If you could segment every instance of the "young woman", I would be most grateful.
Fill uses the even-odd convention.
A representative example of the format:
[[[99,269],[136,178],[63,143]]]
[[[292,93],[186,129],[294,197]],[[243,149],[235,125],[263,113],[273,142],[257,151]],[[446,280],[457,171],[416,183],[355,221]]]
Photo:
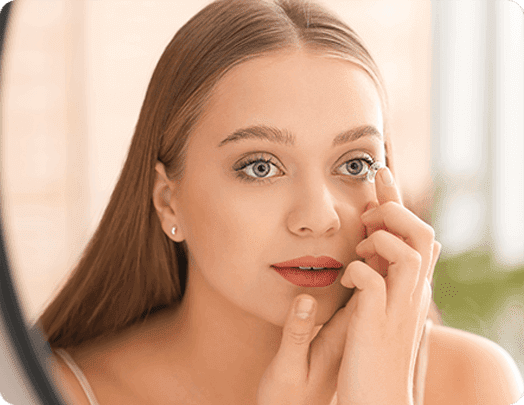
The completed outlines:
[[[466,404],[507,405],[519,398],[523,384],[513,362],[501,348],[486,339],[427,321],[431,300],[431,279],[440,248],[432,229],[403,206],[392,173],[385,90],[375,63],[354,32],[320,6],[299,1],[218,1],[208,6],[182,27],[167,47],[153,74],[123,171],[98,228],[65,287],[39,319],[57,361],[56,376],[73,404],[250,404],[263,405]]]

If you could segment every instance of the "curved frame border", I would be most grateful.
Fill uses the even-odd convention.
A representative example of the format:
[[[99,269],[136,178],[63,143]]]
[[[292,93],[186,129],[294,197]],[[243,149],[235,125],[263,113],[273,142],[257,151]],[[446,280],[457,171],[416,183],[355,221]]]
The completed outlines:
[[[37,350],[36,348],[45,344],[37,327],[30,333],[24,320],[11,276],[8,260],[3,228],[2,213],[0,209],[0,314],[16,356],[24,370],[26,378],[30,383],[41,404],[48,405],[66,405],[60,394],[53,385],[46,369],[46,363],[51,353],[47,350]],[[0,62],[1,64],[8,22],[13,2],[11,1],[2,8],[0,14]]]

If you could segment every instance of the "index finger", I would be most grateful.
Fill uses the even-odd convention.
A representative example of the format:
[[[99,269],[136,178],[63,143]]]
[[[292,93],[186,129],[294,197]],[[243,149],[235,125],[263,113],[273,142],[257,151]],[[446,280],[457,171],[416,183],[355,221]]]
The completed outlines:
[[[381,205],[386,202],[391,201],[396,202],[402,205],[402,200],[394,179],[388,167],[383,167],[378,171],[375,182],[376,184],[376,192],[378,203]]]

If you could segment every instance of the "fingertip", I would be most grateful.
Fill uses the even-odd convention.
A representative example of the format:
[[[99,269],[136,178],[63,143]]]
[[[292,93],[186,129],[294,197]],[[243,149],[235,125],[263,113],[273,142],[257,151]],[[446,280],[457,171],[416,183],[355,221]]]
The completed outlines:
[[[377,177],[379,179],[376,183],[376,187],[377,199],[381,205],[389,201],[393,201],[402,204],[402,200],[400,194],[392,174],[388,167],[384,167],[379,170]]]
[[[301,293],[295,297],[295,304],[297,304],[302,300],[309,300],[313,302],[313,305],[316,301],[314,297],[310,295],[305,293]]]
[[[349,289],[353,289],[357,286],[352,282],[351,272],[350,268],[351,268],[353,262],[352,262],[346,266],[343,276],[342,276],[340,281],[343,286]]]
[[[363,211],[361,215],[361,219],[364,224],[369,223],[370,219],[375,217],[375,215],[372,215],[376,212],[375,210],[379,207],[378,203],[376,203],[370,202],[367,206],[365,210],[366,211]]]
[[[391,172],[387,166],[385,166],[379,170],[379,177],[383,184],[389,186],[393,186],[394,184],[394,179]]]
[[[341,278],[341,285],[346,288],[351,289],[355,289],[356,287],[356,285],[352,282],[350,277],[348,277],[342,280]]]
[[[301,294],[295,299],[294,308],[295,316],[301,319],[307,319],[313,315],[316,309],[316,300],[311,296],[307,294]]]
[[[366,238],[359,242],[355,248],[355,252],[358,256],[362,258],[366,258],[375,253],[373,249],[372,248],[372,241],[368,238]]]

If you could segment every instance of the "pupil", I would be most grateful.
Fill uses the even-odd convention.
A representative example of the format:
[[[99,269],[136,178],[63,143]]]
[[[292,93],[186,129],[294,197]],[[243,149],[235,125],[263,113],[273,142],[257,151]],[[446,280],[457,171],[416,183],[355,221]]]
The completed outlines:
[[[268,165],[267,163],[260,163],[255,166],[255,172],[258,174],[263,175],[267,174],[269,170]]]
[[[348,162],[349,169],[348,171],[353,174],[358,174],[362,171],[363,167],[363,163],[361,161],[357,160],[356,160],[349,163]]]

